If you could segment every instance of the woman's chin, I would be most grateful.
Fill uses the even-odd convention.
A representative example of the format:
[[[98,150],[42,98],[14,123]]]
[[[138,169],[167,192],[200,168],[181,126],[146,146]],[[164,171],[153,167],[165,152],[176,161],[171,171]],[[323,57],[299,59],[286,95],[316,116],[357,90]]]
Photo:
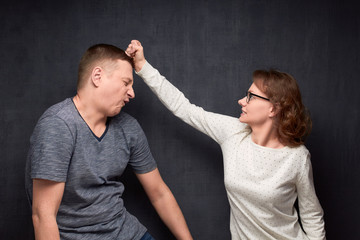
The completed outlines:
[[[246,122],[242,116],[241,117],[240,115],[239,120],[241,123],[246,123]]]

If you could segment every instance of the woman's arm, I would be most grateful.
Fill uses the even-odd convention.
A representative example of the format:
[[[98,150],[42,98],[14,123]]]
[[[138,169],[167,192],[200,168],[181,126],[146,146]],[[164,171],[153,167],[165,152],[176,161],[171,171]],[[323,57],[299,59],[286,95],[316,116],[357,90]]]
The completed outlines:
[[[139,41],[133,40],[126,51],[134,60],[135,66],[135,70],[137,73],[157,96],[164,105],[175,115],[190,125],[214,139],[214,140],[220,144],[232,135],[244,130],[246,125],[239,122],[237,118],[227,116],[206,111],[202,108],[190,103],[183,93],[174,86],[145,60],[142,47]]]
[[[312,168],[310,158],[310,154],[308,154],[302,173],[297,184],[298,200],[300,216],[303,228],[307,235],[310,240],[322,240],[326,239],[325,234],[324,222],[323,215],[323,210],[316,195],[313,180]]]

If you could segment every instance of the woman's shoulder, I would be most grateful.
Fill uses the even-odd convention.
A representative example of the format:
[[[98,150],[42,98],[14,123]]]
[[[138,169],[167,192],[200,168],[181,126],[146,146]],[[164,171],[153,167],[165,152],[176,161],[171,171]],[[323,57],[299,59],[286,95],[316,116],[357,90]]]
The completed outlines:
[[[310,157],[310,153],[309,151],[306,147],[305,145],[298,145],[300,146],[292,147],[287,147],[288,151],[293,155],[297,156],[301,158],[305,158],[306,159],[309,155]]]

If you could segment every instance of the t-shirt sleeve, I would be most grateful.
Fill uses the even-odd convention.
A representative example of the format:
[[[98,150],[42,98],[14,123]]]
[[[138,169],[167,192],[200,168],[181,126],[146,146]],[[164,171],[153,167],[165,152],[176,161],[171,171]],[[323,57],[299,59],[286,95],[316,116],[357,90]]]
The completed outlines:
[[[135,173],[141,174],[149,172],[153,170],[157,167],[157,165],[151,153],[146,136],[145,135],[145,134],[140,126],[136,120],[134,126],[135,128],[134,135],[130,144],[130,157],[129,164],[132,168]]]
[[[32,179],[36,178],[49,180],[59,182],[66,182],[68,169],[73,150],[74,142],[73,137],[66,123],[61,118],[54,116],[39,119],[30,140],[30,148],[28,156],[30,158],[31,166],[31,172],[30,174]]]

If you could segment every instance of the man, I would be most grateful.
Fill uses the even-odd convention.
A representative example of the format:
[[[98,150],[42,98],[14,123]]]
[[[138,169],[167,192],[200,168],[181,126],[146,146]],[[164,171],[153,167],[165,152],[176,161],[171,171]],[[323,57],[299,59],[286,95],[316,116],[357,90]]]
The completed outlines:
[[[192,239],[181,211],[173,195],[162,179],[149,149],[145,135],[136,120],[120,110],[135,96],[133,88],[133,63],[131,58],[126,55],[124,51],[114,46],[103,44],[99,44],[89,48],[82,57],[79,67],[77,93],[75,97],[67,99],[49,108],[40,118],[31,137],[26,169],[26,185],[28,197],[32,204],[32,215],[36,240],[65,239],[117,239],[152,239],[144,226],[133,216],[127,212],[123,205],[122,194],[125,188],[119,179],[128,164],[131,166],[159,215],[177,239]]]

